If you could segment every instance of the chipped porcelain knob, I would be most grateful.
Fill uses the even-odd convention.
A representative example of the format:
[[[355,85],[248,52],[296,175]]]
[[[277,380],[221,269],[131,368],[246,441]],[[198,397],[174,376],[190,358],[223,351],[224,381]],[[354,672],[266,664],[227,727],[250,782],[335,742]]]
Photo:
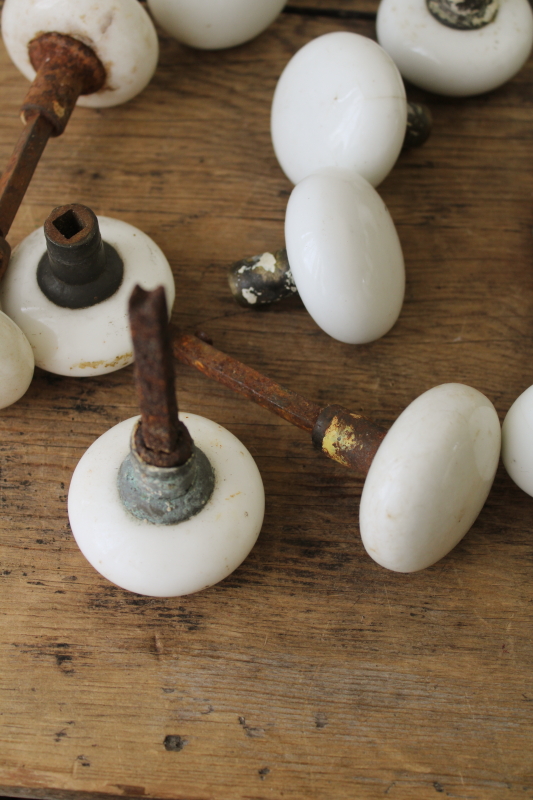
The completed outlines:
[[[332,337],[346,343],[360,344],[372,341],[386,334],[397,320],[402,307],[405,284],[404,262],[401,247],[394,224],[385,205],[377,193],[365,179],[356,173],[330,169],[315,173],[301,181],[294,189],[288,203],[285,224],[285,236],[288,259],[293,278],[303,303],[317,324]]]
[[[24,332],[33,350],[36,365],[55,374],[77,377],[94,376],[117,370],[132,363],[133,355],[127,312],[127,302],[133,288],[137,283],[148,289],[160,284],[165,285],[168,309],[172,308],[175,292],[173,276],[167,260],[158,246],[144,233],[126,222],[106,217],[97,217],[86,207],[73,205],[56,208],[43,227],[29,235],[14,250],[5,276],[0,287],[0,300],[6,312]]]
[[[272,105],[271,126],[273,146],[281,167],[289,179],[295,184],[324,167],[336,167],[359,173],[374,186],[378,185],[391,170],[400,152],[406,133],[407,109],[405,91],[400,73],[390,56],[372,40],[351,32],[334,32],[316,38],[299,50],[287,64],[277,84]]]
[[[137,0],[38,0],[5,0],[2,15],[2,33],[7,50],[12,60],[18,68],[29,80],[33,80],[36,74],[29,57],[28,45],[32,40],[46,32],[53,32],[70,36],[81,41],[93,49],[106,69],[107,75],[106,85],[99,91],[79,98],[78,104],[93,107],[113,106],[128,101],[144,89],[155,71],[159,54],[157,34],[149,17]]]
[[[507,413],[502,428],[502,460],[509,475],[518,486],[529,495],[533,496],[533,387],[528,387],[515,401]]]
[[[0,410],[14,403],[24,395],[32,380],[34,369],[34,359],[31,347],[23,332],[6,314],[0,311]]]
[[[110,581],[127,590],[151,596],[179,596],[202,590],[224,579],[241,564],[254,546],[261,528],[264,512],[264,492],[261,478],[253,457],[236,437],[218,424],[197,415],[181,413],[180,417],[186,424],[197,446],[209,459],[215,474],[215,485],[210,499],[199,513],[186,521],[167,525],[159,525],[138,518],[125,509],[120,499],[117,481],[119,470],[130,450],[131,433],[138,418],[126,420],[105,433],[87,450],[75,470],[69,490],[68,509],[72,531],[82,552],[95,569]]]
[[[480,513],[493,482],[500,453],[500,427],[496,411],[488,399],[477,390],[460,384],[445,384],[429,390],[409,405],[392,426],[375,455],[364,485],[360,507],[360,530],[364,546],[370,556],[381,565],[394,571],[409,572],[420,570],[433,564],[447,554],[464,536]]]
[[[233,47],[256,37],[272,23],[281,11],[285,4],[283,0],[213,0],[148,0],[149,8],[158,24],[177,40],[192,47],[211,50]]]
[[[381,0],[377,18],[377,36],[380,44],[394,60],[404,78],[422,88],[435,93],[452,96],[468,96],[487,92],[510,80],[522,67],[530,54],[533,43],[533,13],[527,0],[502,0],[475,4],[455,3],[451,0],[433,0],[432,5],[443,8],[444,23],[429,10],[426,0]],[[460,8],[473,8],[475,12],[478,5],[487,6],[485,19],[474,18],[470,30],[466,26],[467,21],[457,22],[463,29],[454,28],[454,6]],[[447,15],[445,5],[451,6]]]

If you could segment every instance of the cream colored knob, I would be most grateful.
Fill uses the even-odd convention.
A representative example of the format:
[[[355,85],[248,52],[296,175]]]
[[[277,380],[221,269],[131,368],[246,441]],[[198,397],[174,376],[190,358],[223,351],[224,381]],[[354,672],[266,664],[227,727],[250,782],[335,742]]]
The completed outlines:
[[[24,395],[32,380],[34,369],[34,359],[32,350],[25,335],[15,323],[4,313],[0,311],[0,410],[14,403]]]
[[[392,57],[404,78],[424,89],[439,94],[453,96],[469,96],[491,91],[512,78],[525,64],[533,46],[533,13],[527,0],[500,0],[498,10],[492,21],[475,30],[459,30],[442,23],[429,12],[426,0],[381,0],[377,20],[377,34],[379,43]]]
[[[529,495],[533,496],[533,387],[528,387],[515,401],[507,413],[502,428],[502,460],[509,475],[518,486]]]
[[[233,47],[254,38],[270,25],[285,6],[284,0],[212,0],[148,0],[149,8],[158,24],[177,40],[187,45],[202,49],[219,49]]]
[[[5,0],[2,15],[2,35],[9,55],[18,68],[31,82],[36,75],[28,54],[28,43],[44,33],[51,32],[67,35],[80,40],[93,49],[106,69],[107,77],[105,86],[99,92],[78,98],[78,105],[94,107],[107,107],[126,102],[142,91],[150,80],[157,65],[159,50],[157,35],[149,16],[137,0]]]
[[[349,344],[364,344],[385,335],[397,320],[402,307],[405,284],[404,262],[400,242],[390,214],[374,188],[360,174],[330,169],[320,171],[304,179],[294,188],[288,203],[285,224],[285,236],[288,259],[294,281],[303,302],[316,323],[333,338]]]
[[[378,185],[392,169],[400,152],[406,134],[407,110],[405,91],[400,74],[391,57],[375,42],[363,36],[348,32],[334,32],[316,38],[299,50],[287,64],[277,84],[272,105],[271,130],[274,149],[281,167],[289,179],[296,184],[321,168],[334,167],[358,173],[374,186]]]
[[[166,525],[139,519],[127,510],[122,503],[117,482],[120,468],[130,451],[130,438],[138,417],[122,422],[105,433],[85,453],[75,470],[69,490],[68,508],[71,527],[79,547],[92,566],[106,578],[124,589],[146,595],[164,597],[185,595],[202,590],[224,579],[240,565],[255,544],[261,528],[264,514],[264,491],[260,474],[250,453],[234,435],[215,422],[193,414],[180,413],[180,420],[185,423],[197,447],[207,456],[215,475],[214,489],[206,505],[194,516],[182,522]]]
[[[491,402],[477,390],[460,384],[445,384],[426,391],[406,408],[394,423],[377,451],[365,482],[360,507],[360,531],[364,546],[369,555],[382,566],[398,572],[412,572],[430,566],[449,553],[468,531],[481,511],[493,482],[499,458],[501,437],[498,416]]]
[[[45,236],[41,227],[23,240],[13,252],[8,269],[0,287],[0,300],[5,311],[24,332],[33,350],[36,365],[52,373],[76,377],[95,376],[119,369],[133,362],[133,351],[127,313],[128,300],[134,285],[139,284],[147,290],[161,284],[165,287],[168,310],[172,309],[175,293],[173,276],[168,262],[160,248],[144,233],[128,223],[108,217],[98,217],[102,240],[113,247],[123,263],[123,278],[115,292],[103,301],[85,308],[69,308],[58,305],[47,297],[40,288],[37,278],[39,264],[47,250]]]

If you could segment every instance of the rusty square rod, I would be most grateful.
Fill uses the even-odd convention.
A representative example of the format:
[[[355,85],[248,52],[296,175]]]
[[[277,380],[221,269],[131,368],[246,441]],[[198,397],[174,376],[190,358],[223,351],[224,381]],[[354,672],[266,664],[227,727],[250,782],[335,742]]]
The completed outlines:
[[[130,297],[129,304],[129,318],[135,358],[134,363],[136,388],[141,415],[141,425],[136,429],[135,449],[144,462],[159,467],[172,467],[184,465],[191,456],[193,444],[186,426],[179,420],[176,394],[173,357],[168,328],[168,316],[165,292],[162,286],[150,292],[136,285]]]
[[[332,459],[354,470],[361,476],[365,476],[386,432],[383,428],[364,416],[352,413],[338,404],[322,408],[279,384],[239,361],[219,351],[198,336],[183,332],[171,325],[171,334],[174,356],[183,363],[194,367],[208,377],[213,379],[311,434],[314,445]]]
[[[74,38],[56,33],[46,33],[29,43],[29,57],[36,74],[21,108],[21,118],[25,126],[0,181],[0,281],[9,263],[10,248],[5,240],[49,138],[59,136],[64,130],[79,96],[97,91],[104,86],[106,78],[105,68],[93,50]]]

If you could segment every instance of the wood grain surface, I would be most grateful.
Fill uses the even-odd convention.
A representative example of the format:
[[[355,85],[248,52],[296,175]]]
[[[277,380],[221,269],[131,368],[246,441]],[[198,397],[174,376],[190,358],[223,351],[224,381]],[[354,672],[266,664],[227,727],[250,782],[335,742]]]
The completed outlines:
[[[447,558],[420,573],[405,575],[385,571],[366,556],[359,537],[358,508],[363,482],[314,451],[307,435],[181,365],[177,367],[180,407],[212,418],[235,433],[255,456],[265,484],[267,508],[260,540],[245,563],[223,583],[193,596],[164,600],[133,595],[108,583],[82,558],[69,529],[66,506],[70,475],[87,447],[111,426],[136,413],[132,367],[100,378],[68,379],[38,371],[26,397],[0,413],[0,795],[47,798],[118,796],[194,800],[414,800],[443,797],[489,800],[533,799],[532,500],[514,485],[501,467],[486,505],[471,531]],[[64,136],[49,144],[9,237],[13,245],[41,224],[54,206],[76,201],[140,227],[164,248],[178,283],[173,320],[182,327],[207,331],[217,346],[322,405],[337,402],[389,426],[409,402],[430,387],[448,381],[466,382],[488,395],[503,418],[514,399],[533,382],[533,238],[532,233],[533,61],[506,86],[477,99],[444,99],[407,87],[411,98],[425,99],[434,114],[434,134],[422,148],[405,154],[379,189],[397,226],[406,258],[407,292],[401,317],[389,335],[360,348],[341,344],[320,331],[297,299],[260,313],[236,307],[227,289],[226,272],[231,261],[282,245],[284,213],[291,186],[277,164],[268,135],[270,103],[276,80],[291,55],[312,37],[340,28],[374,36],[373,23],[284,14],[255,42],[224,52],[195,52],[162,35],[160,64],[150,87],[127,105],[100,111],[77,108]],[[5,165],[19,132],[18,110],[27,86],[2,49],[0,55],[0,162]]]

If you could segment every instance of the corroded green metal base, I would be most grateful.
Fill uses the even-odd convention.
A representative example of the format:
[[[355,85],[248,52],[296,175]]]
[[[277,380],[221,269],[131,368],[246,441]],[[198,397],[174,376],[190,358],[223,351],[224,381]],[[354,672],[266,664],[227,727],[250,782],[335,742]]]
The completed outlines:
[[[121,465],[118,476],[118,487],[120,498],[125,508],[136,517],[158,525],[171,525],[187,520],[199,513],[211,497],[215,483],[215,475],[210,462],[205,454],[193,445],[193,454],[183,466],[171,467],[158,467],[145,463],[133,448]]]

